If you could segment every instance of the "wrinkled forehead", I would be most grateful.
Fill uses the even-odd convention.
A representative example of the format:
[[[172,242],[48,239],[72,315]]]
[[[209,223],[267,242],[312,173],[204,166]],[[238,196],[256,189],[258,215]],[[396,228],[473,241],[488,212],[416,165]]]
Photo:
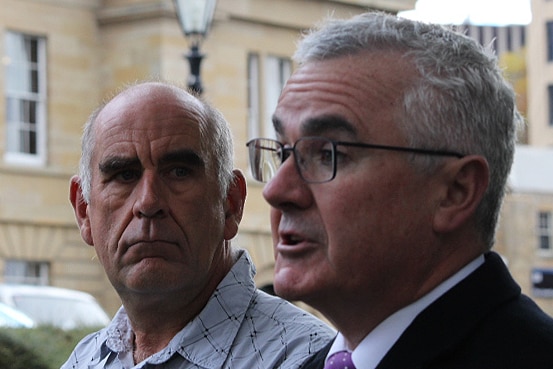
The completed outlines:
[[[118,95],[108,102],[99,113],[94,124],[96,133],[98,134],[124,126],[136,128],[142,124],[146,128],[155,128],[156,124],[161,128],[168,122],[175,121],[181,121],[183,126],[188,130],[196,127],[201,130],[205,129],[206,122],[205,109],[199,100],[185,91],[173,86],[156,83],[148,83],[131,87]]]
[[[107,104],[98,115],[94,124],[94,142],[93,155],[97,158],[116,151],[125,151],[128,155],[132,151],[149,155],[163,155],[164,151],[186,149],[193,150],[199,155],[203,153],[202,143],[207,122],[203,106],[196,98],[181,90],[165,86],[147,85],[135,87],[118,95]]]
[[[149,108],[156,108],[173,106],[182,108],[183,113],[197,115],[199,119],[203,114],[204,109],[202,103],[195,97],[183,90],[173,86],[156,83],[147,83],[131,87],[116,96],[104,106],[98,117],[100,121],[102,116],[114,111],[124,110],[130,112],[137,110],[145,110]]]
[[[302,135],[318,135],[333,127],[345,128],[351,133],[370,140],[371,132],[378,128],[395,125],[403,110],[402,100],[406,90],[412,86],[417,75],[416,68],[395,52],[369,52],[306,63],[297,70],[288,81],[280,98],[272,120],[277,133],[284,134],[286,130],[292,127],[299,129]]]

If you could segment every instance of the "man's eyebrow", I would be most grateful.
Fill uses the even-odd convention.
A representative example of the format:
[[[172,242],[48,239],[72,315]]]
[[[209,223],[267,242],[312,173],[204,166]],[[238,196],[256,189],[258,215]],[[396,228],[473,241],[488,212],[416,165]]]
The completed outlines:
[[[138,157],[133,157],[111,156],[102,161],[99,165],[99,171],[105,175],[107,175],[118,172],[118,171],[130,168],[143,167]],[[193,150],[184,149],[166,153],[166,154],[161,157],[158,164],[165,165],[173,163],[184,163],[196,167],[204,166],[204,160]]]
[[[301,131],[304,136],[314,136],[331,133],[346,133],[352,135],[356,135],[357,131],[353,125],[348,120],[341,116],[337,115],[322,115],[324,116],[315,117],[308,120],[301,126]]]
[[[184,163],[197,167],[205,166],[205,162],[202,158],[196,151],[188,149],[180,150],[169,152],[162,156],[159,161],[159,164]]]
[[[301,132],[303,136],[316,136],[324,134],[341,132],[355,136],[357,131],[353,124],[343,117],[339,115],[321,115],[323,116],[314,117],[307,120],[301,127]],[[285,128],[283,123],[277,116],[273,115],[273,125],[277,135],[284,135]]]
[[[111,156],[102,161],[99,165],[99,169],[101,173],[106,174],[110,174],[126,168],[140,166],[140,160],[136,157],[131,157]]]
[[[273,114],[272,119],[274,129],[277,135],[283,135],[283,126],[282,122],[277,116]]]

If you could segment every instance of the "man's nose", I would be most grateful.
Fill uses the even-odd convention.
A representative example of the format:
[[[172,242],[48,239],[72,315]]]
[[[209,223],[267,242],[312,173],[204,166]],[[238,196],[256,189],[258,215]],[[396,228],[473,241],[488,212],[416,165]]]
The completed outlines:
[[[152,218],[164,216],[167,212],[166,206],[166,202],[163,195],[163,187],[161,179],[156,174],[145,171],[142,176],[135,189],[136,195],[136,199],[134,205],[134,210],[135,216],[140,217]]]
[[[265,186],[263,190],[263,195],[267,202],[274,208],[282,210],[286,207],[292,206],[302,208],[308,207],[312,200],[312,196],[309,185],[302,179],[299,173],[295,159],[292,155],[286,159]]]

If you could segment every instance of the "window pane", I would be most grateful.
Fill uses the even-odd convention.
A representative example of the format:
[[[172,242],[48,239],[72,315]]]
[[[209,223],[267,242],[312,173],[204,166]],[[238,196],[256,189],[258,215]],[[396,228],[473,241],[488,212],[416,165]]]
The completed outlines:
[[[30,92],[30,81],[29,83],[30,75],[28,69],[25,63],[16,64],[12,62],[6,67],[6,87],[8,92]]]
[[[537,226],[538,244],[539,250],[551,250],[552,248],[551,242],[553,230],[551,226],[552,216],[551,212],[542,211],[538,213]]]
[[[22,103],[23,114],[24,118],[24,122],[30,123],[34,126],[36,126],[37,119],[36,121],[37,104],[36,101],[28,100],[23,100]]]
[[[291,68],[292,64],[290,59],[273,56],[268,56],[265,60],[264,97],[264,111],[262,135],[269,138],[276,138],[272,123],[272,116],[276,107],[278,99],[284,86],[291,73]]]
[[[27,37],[25,39],[27,55],[27,60],[33,63],[37,63],[38,61],[38,42],[35,38]]]
[[[550,21],[546,23],[546,33],[547,41],[546,39],[547,45],[547,60],[549,61],[553,61],[553,22],[551,21]]]
[[[6,102],[6,113],[7,121],[10,122],[16,122],[20,121],[19,100],[12,98],[7,97]]]
[[[29,131],[28,136],[28,144],[26,152],[32,154],[36,155],[37,153],[37,144],[36,135],[37,135],[35,130],[31,130],[33,131]]]
[[[548,87],[548,109],[549,115],[548,120],[549,126],[553,126],[553,86],[551,85],[549,86]]]
[[[4,274],[4,278],[7,283],[18,283],[42,285],[47,285],[49,282],[49,262],[40,262],[20,260],[6,260]]]
[[[260,134],[259,126],[260,114],[260,96],[259,83],[259,56],[251,52],[248,56],[248,65],[247,63],[248,73],[248,137],[251,138],[258,137]]]
[[[539,214],[539,228],[542,229],[546,229],[547,227],[547,213],[541,212]]]
[[[549,250],[550,248],[550,239],[548,236],[544,235],[543,235],[541,236],[540,237],[539,246],[541,250]]]
[[[26,87],[28,87],[28,91],[35,93],[38,93],[39,91],[39,72],[36,70],[31,70],[29,79],[30,81],[30,85]]]
[[[20,63],[26,61],[24,46],[22,42],[22,38],[20,34],[11,33],[7,33],[6,38],[6,51],[9,56],[10,62],[15,64]]]
[[[6,70],[7,91],[22,92],[38,92],[38,71],[37,69],[39,61],[38,50],[38,38],[23,35],[14,33],[8,33],[6,37],[6,52],[8,56],[8,62]]]

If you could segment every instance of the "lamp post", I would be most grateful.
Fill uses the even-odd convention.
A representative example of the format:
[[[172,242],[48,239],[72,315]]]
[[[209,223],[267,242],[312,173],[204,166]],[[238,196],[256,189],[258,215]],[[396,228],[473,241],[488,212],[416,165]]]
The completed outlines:
[[[204,56],[200,51],[200,45],[210,29],[217,0],[174,0],[176,10],[179,23],[185,36],[189,40],[190,46],[190,51],[185,57],[189,62],[190,70],[190,74],[188,78],[188,87],[192,90],[199,94],[203,93],[203,88],[200,76],[200,68],[202,60]]]

